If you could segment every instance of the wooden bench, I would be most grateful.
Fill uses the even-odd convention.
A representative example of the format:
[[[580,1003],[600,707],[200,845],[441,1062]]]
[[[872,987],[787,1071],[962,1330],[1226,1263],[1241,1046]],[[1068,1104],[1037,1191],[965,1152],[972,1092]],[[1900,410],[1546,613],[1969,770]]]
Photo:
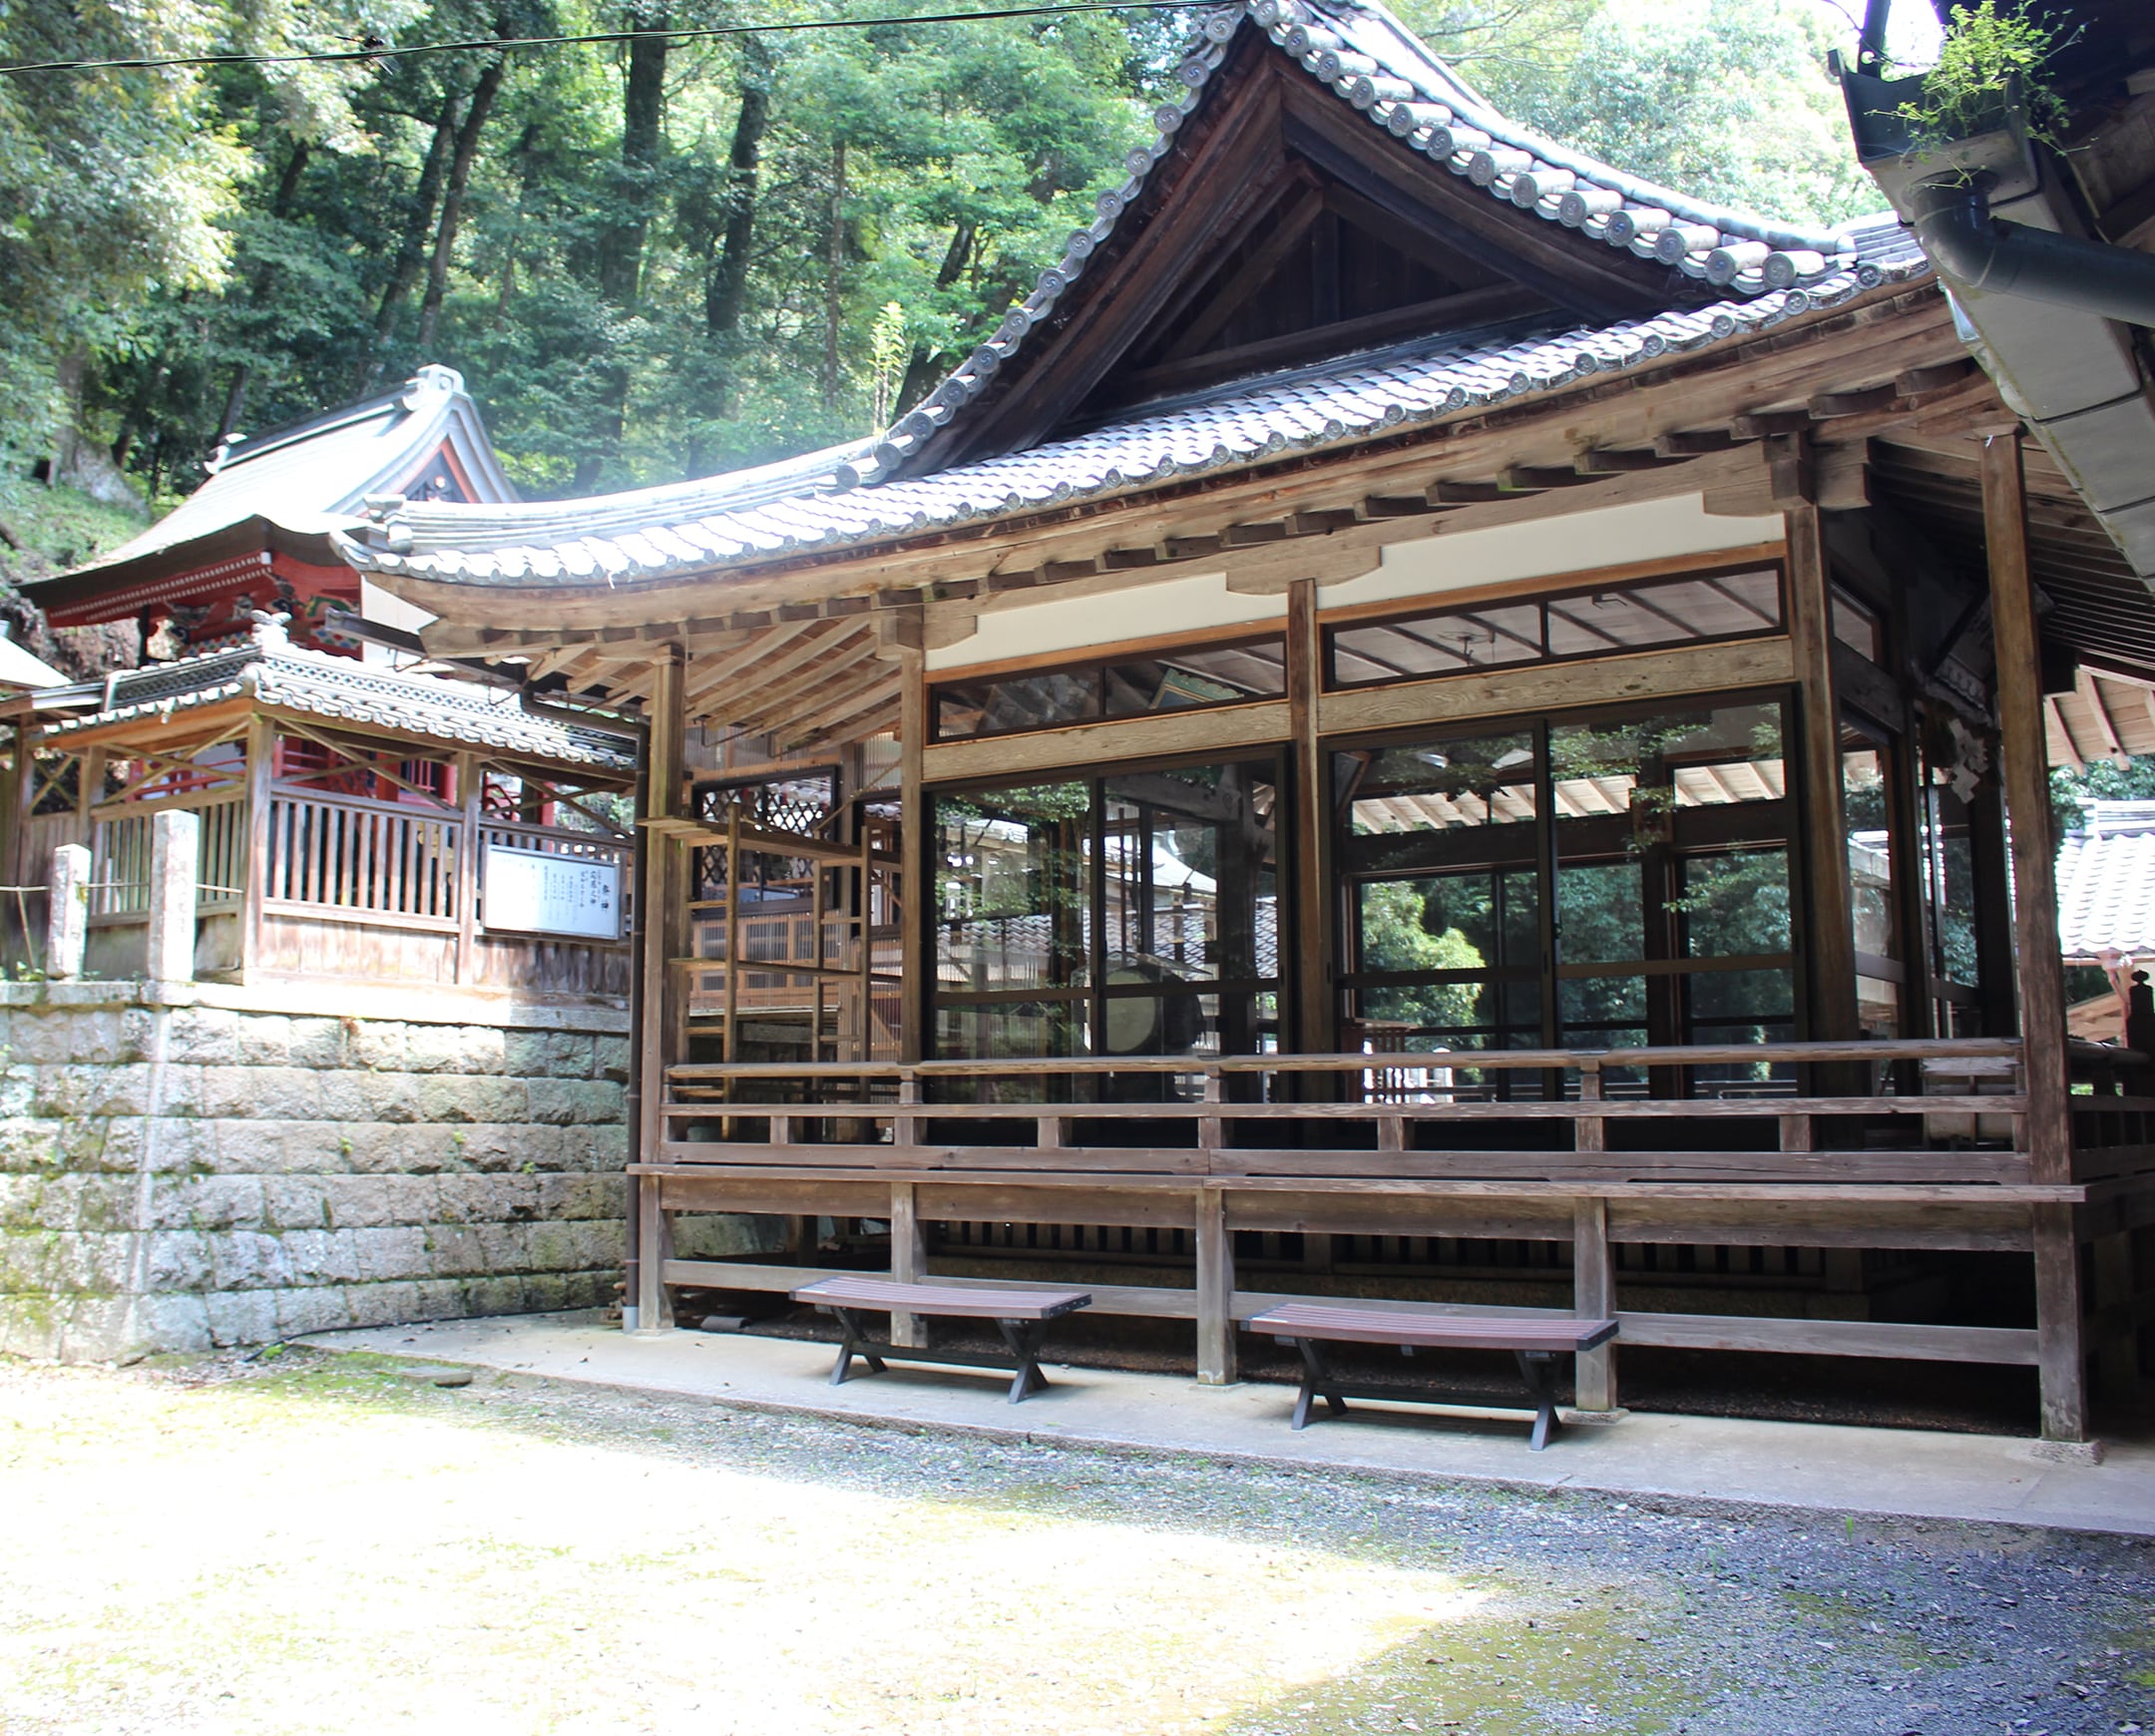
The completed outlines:
[[[904,1283],[884,1278],[847,1276],[830,1278],[791,1291],[792,1300],[811,1303],[836,1317],[843,1333],[830,1384],[843,1384],[849,1377],[851,1361],[857,1355],[877,1374],[891,1361],[964,1367],[1015,1368],[1008,1401],[1014,1405],[1049,1384],[1037,1365],[1042,1338],[1050,1321],[1090,1305],[1093,1297],[1083,1291]],[[904,1347],[869,1338],[860,1316],[875,1312],[994,1320],[1010,1352],[1009,1359],[967,1352]]]
[[[1303,1361],[1303,1377],[1291,1424],[1297,1430],[1307,1427],[1315,1398],[1322,1395],[1332,1416],[1346,1413],[1346,1398],[1448,1404],[1447,1396],[1427,1389],[1348,1385],[1333,1374],[1324,1346],[1333,1342],[1393,1344],[1409,1352],[1417,1348],[1471,1348],[1512,1351],[1534,1410],[1529,1450],[1542,1451],[1555,1424],[1554,1360],[1557,1355],[1592,1350],[1618,1335],[1616,1321],[1535,1316],[1443,1315],[1387,1309],[1292,1303],[1271,1309],[1246,1321],[1249,1331],[1270,1333],[1297,1348]]]

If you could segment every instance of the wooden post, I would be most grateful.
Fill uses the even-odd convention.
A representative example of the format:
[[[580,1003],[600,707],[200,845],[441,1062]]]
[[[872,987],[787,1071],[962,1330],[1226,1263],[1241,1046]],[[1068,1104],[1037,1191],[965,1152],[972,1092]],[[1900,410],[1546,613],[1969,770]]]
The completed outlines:
[[[2009,824],[2019,982],[2019,1026],[2027,1102],[2026,1135],[2034,1180],[2069,1181],[2072,1169],[2063,970],[2059,939],[2039,650],[2028,556],[2020,433],[2016,430],[1986,438],[1981,469],[2003,786]],[[2075,1443],[2086,1439],[2087,1421],[2079,1251],[2071,1205],[2045,1203],[2032,1208],[2042,1432],[2047,1440]]]
[[[483,772],[477,755],[468,751],[457,753],[454,763],[462,811],[456,866],[457,931],[454,980],[461,986],[470,986],[475,981],[480,868],[480,832],[483,814]]]
[[[642,1010],[637,1149],[641,1163],[651,1164],[664,1161],[665,1070],[673,1058],[679,1034],[672,1012],[670,944],[679,907],[673,870],[680,849],[673,839],[646,828],[639,842],[646,907],[638,913],[644,942],[635,960],[635,992]],[[683,658],[679,647],[666,647],[655,665],[648,712],[648,739],[646,751],[646,819],[665,819],[679,816],[683,797]],[[632,1205],[637,1263],[628,1294],[635,1313],[625,1310],[626,1330],[658,1331],[671,1323],[661,1277],[665,1231],[657,1176],[636,1177]]]
[[[1333,984],[1333,907],[1329,879],[1330,829],[1323,760],[1317,732],[1318,698],[1322,683],[1322,641],[1316,618],[1316,581],[1298,579],[1289,589],[1286,657],[1294,801],[1293,909],[1297,912],[1294,987],[1297,1047],[1305,1053],[1331,1053],[1338,1045]]]
[[[638,1214],[640,1258],[634,1300],[637,1308],[636,1329],[646,1333],[662,1332],[673,1325],[669,1293],[663,1283],[663,1267],[670,1255],[670,1228],[662,1208],[661,1179],[655,1176],[640,1176],[635,1208]]]
[[[934,897],[929,826],[924,789],[923,768],[928,722],[928,699],[923,655],[916,650],[901,647],[900,789],[901,858],[896,901],[901,927],[900,1061],[918,1063],[927,1052],[927,1025],[931,1014],[926,953]]]
[[[1200,1187],[1194,1199],[1197,1330],[1197,1378],[1200,1385],[1230,1386],[1238,1381],[1236,1336],[1232,1311],[1235,1279],[1231,1232],[1228,1227],[1223,1187]]]
[[[244,746],[247,799],[247,847],[241,923],[241,981],[246,981],[259,969],[263,954],[264,900],[270,895],[275,727],[271,719],[257,712],[248,717]]]
[[[8,760],[0,784],[0,872],[4,872],[6,885],[28,884],[28,875],[41,865],[28,861],[27,828],[33,796],[37,782],[31,720],[26,718],[12,726]]]
[[[2074,1207],[2060,1202],[2033,1205],[2032,1218],[2041,1435],[2047,1442],[2084,1443],[2088,1434],[2082,1290]]]
[[[1844,821],[1838,711],[1832,676],[1831,596],[1818,506],[1807,501],[1790,506],[1785,511],[1793,661],[1800,688],[1796,747],[1803,791],[1804,871],[1809,903],[1803,928],[1810,953],[1809,1037],[1817,1041],[1848,1041],[1857,1035],[1857,994],[1848,846]]]
[[[890,1220],[892,1275],[894,1281],[907,1284],[920,1282],[926,1273],[926,1240],[918,1217],[915,1184],[908,1182],[894,1182],[891,1187],[891,1213]],[[894,1312],[891,1317],[892,1344],[909,1348],[927,1348],[925,1320],[915,1314]]]
[[[2028,1134],[2033,1177],[2039,1181],[2069,1181],[2071,1169],[2065,1010],[2038,643],[2027,549],[2021,451],[2017,432],[1986,439],[1981,464],[2003,785],[2009,825],[2019,983],[2019,1024],[2028,1102]]]
[[[1573,1269],[1575,1317],[1583,1319],[1613,1319],[1616,1312],[1614,1269],[1609,1241],[1606,1198],[1594,1197],[1574,1201]],[[1576,1356],[1575,1400],[1579,1410],[1603,1412],[1619,1408],[1614,1348],[1608,1345]]]

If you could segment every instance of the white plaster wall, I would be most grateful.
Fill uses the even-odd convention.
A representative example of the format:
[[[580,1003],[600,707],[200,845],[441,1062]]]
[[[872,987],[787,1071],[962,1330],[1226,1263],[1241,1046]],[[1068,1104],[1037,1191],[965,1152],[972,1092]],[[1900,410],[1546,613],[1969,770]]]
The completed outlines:
[[[1781,540],[1785,530],[1780,516],[1733,518],[1706,514],[1701,495],[1689,495],[1634,503],[1508,526],[1458,532],[1387,546],[1377,571],[1319,588],[1321,608],[1419,598],[1473,587],[1589,571],[1636,562],[1715,554]]]
[[[934,670],[1043,654],[1148,637],[1284,621],[1285,596],[1245,596],[1228,592],[1224,574],[1212,573],[1139,584],[1106,594],[1040,602],[982,613],[975,635],[953,646],[927,651],[925,665]]]
[[[1319,587],[1320,608],[1409,600],[1475,587],[1598,570],[1643,561],[1713,556],[1781,540],[1785,530],[1779,516],[1737,518],[1708,515],[1698,494],[1580,512],[1518,524],[1446,533],[1386,546],[1372,572]],[[1141,638],[1255,626],[1285,620],[1285,597],[1230,593],[1224,574],[1212,573],[1132,585],[1110,593],[1021,603],[984,612],[972,637],[926,652],[926,667],[934,672],[1007,659],[1043,656]]]

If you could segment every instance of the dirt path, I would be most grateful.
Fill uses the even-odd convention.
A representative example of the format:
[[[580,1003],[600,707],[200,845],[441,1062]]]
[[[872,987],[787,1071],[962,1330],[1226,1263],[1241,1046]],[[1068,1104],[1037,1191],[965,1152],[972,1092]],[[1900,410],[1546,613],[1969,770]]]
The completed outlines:
[[[1901,1733],[2155,1731],[2155,1546],[1968,1526],[1690,1518],[1584,1497],[1548,1498],[859,1429],[492,1376],[442,1391],[383,1362],[294,1351],[276,1359],[112,1371],[0,1367],[0,1732],[652,1731],[745,1736],[1055,1736],[1438,1731],[1533,1736],[1554,1732]]]

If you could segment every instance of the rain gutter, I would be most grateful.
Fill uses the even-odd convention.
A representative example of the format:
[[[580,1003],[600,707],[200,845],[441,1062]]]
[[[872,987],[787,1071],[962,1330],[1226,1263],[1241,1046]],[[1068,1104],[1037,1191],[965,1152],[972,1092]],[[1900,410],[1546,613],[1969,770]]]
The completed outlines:
[[[2066,190],[2047,173],[2013,107],[2002,105],[1994,129],[1921,154],[1914,149],[1900,108],[1918,95],[1922,79],[1883,80],[1842,64],[1840,72],[1862,163],[1914,232],[1945,284],[1960,336],[1997,385],[2002,399],[2037,435],[2141,579],[2155,589],[2155,400],[2135,326],[2155,326],[2155,257],[2090,235]]]

